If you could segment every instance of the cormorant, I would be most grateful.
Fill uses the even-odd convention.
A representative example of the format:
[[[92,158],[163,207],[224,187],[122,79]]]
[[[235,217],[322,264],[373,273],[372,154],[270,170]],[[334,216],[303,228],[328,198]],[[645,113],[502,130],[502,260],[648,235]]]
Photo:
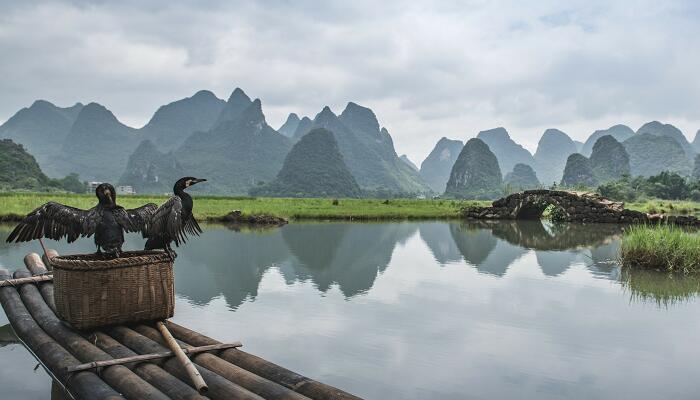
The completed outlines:
[[[200,179],[192,177],[184,177],[175,182],[173,190],[175,195],[171,197],[156,210],[147,221],[143,232],[143,236],[148,239],[145,245],[145,250],[161,249],[165,250],[173,259],[177,254],[171,249],[171,242],[175,241],[175,245],[179,247],[180,243],[185,243],[188,234],[199,235],[202,231],[194,217],[192,212],[193,208],[193,201],[191,196],[183,190],[195,184],[206,181],[206,179]]]
[[[116,204],[116,192],[110,183],[102,183],[96,188],[95,193],[98,199],[98,204],[88,210],[84,210],[68,206],[55,202],[48,202],[32,211],[15,227],[6,240],[8,242],[24,242],[45,237],[56,240],[67,237],[69,244],[80,237],[89,237],[95,235],[94,240],[97,247],[97,253],[105,252],[114,257],[119,257],[124,239],[123,231],[134,232],[142,230],[148,217],[155,212],[157,205],[150,203],[135,209],[126,209]]]

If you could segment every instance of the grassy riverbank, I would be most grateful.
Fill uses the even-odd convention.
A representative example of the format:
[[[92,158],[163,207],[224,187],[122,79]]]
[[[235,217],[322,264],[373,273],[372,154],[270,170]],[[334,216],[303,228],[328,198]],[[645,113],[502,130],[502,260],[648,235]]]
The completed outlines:
[[[359,220],[398,219],[439,219],[458,218],[460,208],[472,204],[486,205],[490,202],[482,202],[447,200],[393,199],[387,201],[379,199],[340,199],[338,205],[333,205],[331,199],[302,199],[199,196],[195,194],[195,216],[200,219],[207,219],[220,217],[235,209],[249,215],[272,215],[292,219],[355,219]],[[0,218],[7,219],[12,217],[24,215],[47,201],[54,201],[67,205],[85,209],[93,206],[96,200],[94,195],[31,193],[0,193]],[[138,195],[136,196],[119,196],[118,203],[127,208],[136,207],[151,202],[161,204],[168,197],[160,196]]]
[[[700,233],[669,225],[659,225],[657,226],[632,226],[627,229],[622,239],[620,257],[620,262],[623,267],[641,269],[688,273],[693,272],[700,272]]]

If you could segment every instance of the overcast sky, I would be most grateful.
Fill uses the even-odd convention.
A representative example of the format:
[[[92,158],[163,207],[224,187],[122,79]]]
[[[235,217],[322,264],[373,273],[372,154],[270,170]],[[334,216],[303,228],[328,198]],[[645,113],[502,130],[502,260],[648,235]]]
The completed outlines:
[[[595,130],[623,122],[636,130],[644,122],[656,119],[679,126],[691,141],[700,126],[700,1],[438,1],[434,2],[328,1],[289,1],[231,2],[193,1],[45,2],[0,0],[0,123],[37,99],[45,99],[62,106],[95,101],[107,106],[122,121],[137,128],[144,125],[159,106],[207,88],[225,99],[236,86],[261,99],[269,124],[277,128],[291,111],[312,117],[326,104],[339,114],[349,100],[372,108],[393,136],[397,151],[420,163],[441,136],[465,140],[483,130],[504,125],[515,139],[533,152],[544,128],[555,127],[582,141]]]

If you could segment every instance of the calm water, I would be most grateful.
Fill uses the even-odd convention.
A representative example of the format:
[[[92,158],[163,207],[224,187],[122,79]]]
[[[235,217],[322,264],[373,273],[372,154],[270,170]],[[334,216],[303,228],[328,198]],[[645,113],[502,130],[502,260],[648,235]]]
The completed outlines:
[[[612,261],[617,256],[619,227],[607,225],[554,225],[538,222],[474,224],[432,222],[367,224],[336,223],[292,224],[276,230],[239,232],[219,226],[208,227],[202,236],[180,248],[176,268],[177,307],[175,321],[224,341],[241,340],[248,351],[302,373],[367,398],[384,399],[516,398],[521,399],[683,399],[700,397],[700,347],[695,345],[700,335],[699,284],[695,281],[651,275],[623,275]],[[0,348],[0,386],[3,399],[49,398],[50,380],[24,348],[11,343]],[[38,251],[38,244],[0,246],[0,266],[17,267],[28,251]],[[52,243],[61,253],[94,251],[91,239],[72,246]],[[139,248],[140,239],[130,236],[126,247]],[[0,325],[6,324],[6,316],[0,314]],[[3,241],[9,230],[0,228]]]

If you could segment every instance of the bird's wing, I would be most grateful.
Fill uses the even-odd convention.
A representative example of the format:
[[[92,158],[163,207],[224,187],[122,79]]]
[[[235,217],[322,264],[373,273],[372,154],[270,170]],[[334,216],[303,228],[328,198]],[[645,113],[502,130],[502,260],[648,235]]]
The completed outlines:
[[[167,236],[173,238],[176,236],[172,228],[173,221],[178,220],[178,215],[182,215],[182,204],[181,199],[177,196],[171,196],[166,202],[159,206],[148,220],[146,224],[145,235],[147,237]]]
[[[126,232],[133,232],[144,231],[147,223],[159,207],[153,203],[149,203],[140,207],[132,209],[126,209],[119,207],[115,210],[114,214],[119,224],[123,227]]]
[[[198,237],[201,232],[202,234],[202,230],[198,224],[193,214],[190,214],[190,215],[186,222],[185,223],[185,228],[184,226],[185,233],[192,234]]]
[[[68,242],[72,242],[81,236],[90,236],[94,233],[101,216],[101,208],[97,207],[87,210],[80,209],[53,202],[48,202],[29,213],[15,228],[6,239],[7,242],[24,242],[45,237],[56,240],[67,237]]]

